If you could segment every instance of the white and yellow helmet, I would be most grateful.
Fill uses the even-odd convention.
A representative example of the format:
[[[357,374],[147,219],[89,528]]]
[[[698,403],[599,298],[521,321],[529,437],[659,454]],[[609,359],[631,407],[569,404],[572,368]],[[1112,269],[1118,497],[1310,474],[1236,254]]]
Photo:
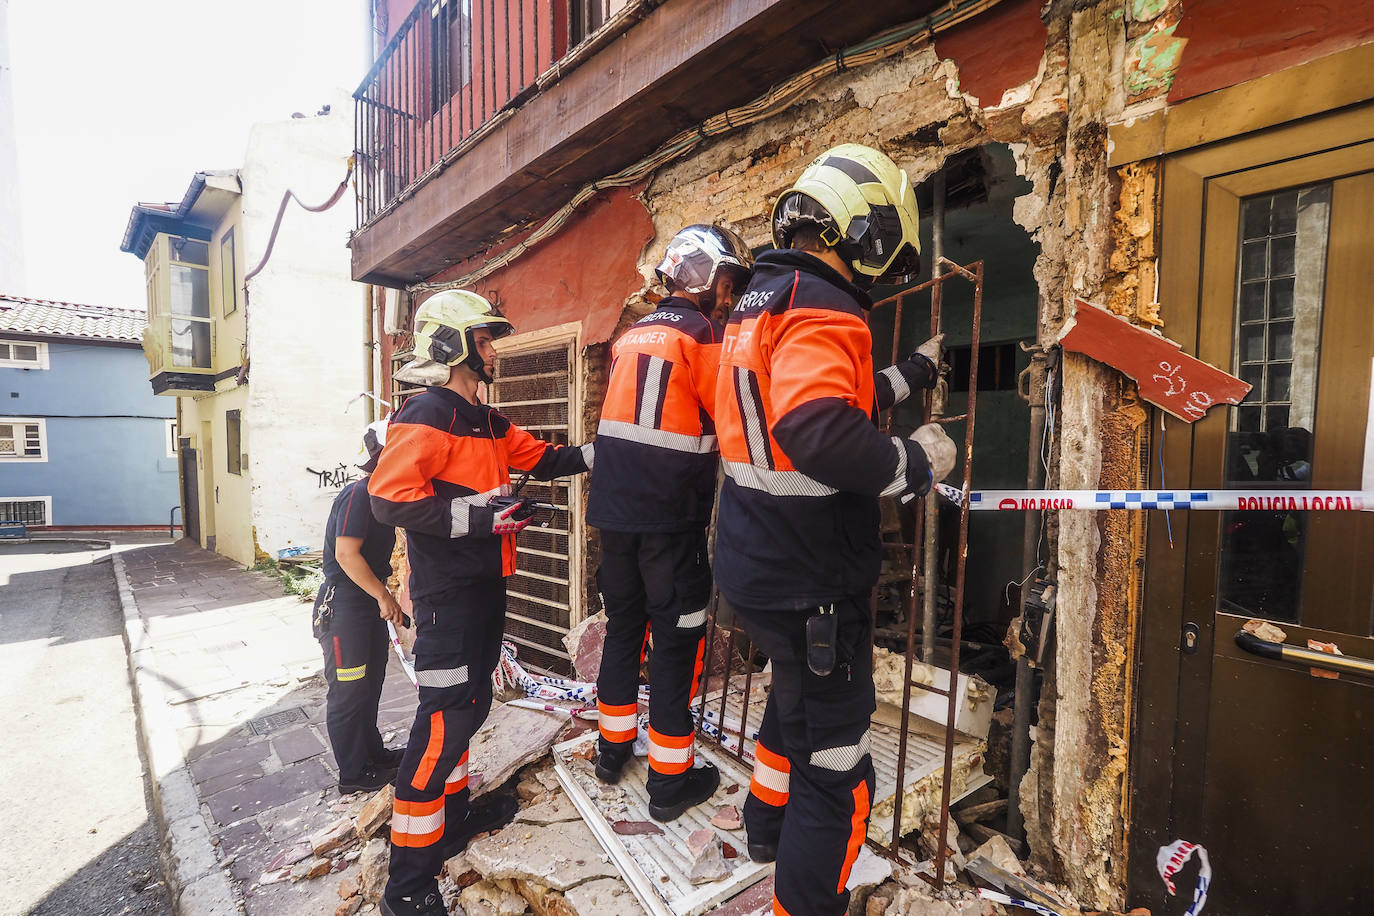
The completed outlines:
[[[472,330],[486,327],[496,339],[512,332],[514,328],[507,319],[500,315],[486,298],[466,290],[444,290],[430,297],[421,304],[415,316],[414,351],[416,356],[449,366],[467,364],[486,382],[485,369],[473,346]]]
[[[876,280],[893,281],[915,275],[920,270],[919,214],[914,189],[907,175],[884,153],[860,144],[842,144],[825,152],[808,166],[793,186],[779,197],[772,212],[772,231],[775,247],[789,248],[796,228],[809,224],[819,227],[823,243],[834,248],[853,270],[856,283],[867,288]]]

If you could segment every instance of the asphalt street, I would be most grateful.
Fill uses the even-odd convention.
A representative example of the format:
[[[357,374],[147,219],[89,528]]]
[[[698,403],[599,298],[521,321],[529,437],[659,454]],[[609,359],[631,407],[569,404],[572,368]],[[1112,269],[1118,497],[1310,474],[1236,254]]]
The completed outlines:
[[[108,551],[77,545],[0,545],[0,769],[6,792],[0,803],[0,915],[160,916],[171,912],[159,872],[156,829],[152,819],[143,762],[140,755],[122,631],[122,617]]]

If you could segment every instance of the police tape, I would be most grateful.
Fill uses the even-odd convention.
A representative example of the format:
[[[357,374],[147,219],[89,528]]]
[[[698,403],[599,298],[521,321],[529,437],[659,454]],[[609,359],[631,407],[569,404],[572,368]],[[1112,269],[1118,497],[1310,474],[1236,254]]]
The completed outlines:
[[[1059,912],[1037,903],[985,888],[979,888],[978,893],[980,898],[1008,906],[1016,906],[1044,916],[1063,916]]]
[[[1085,510],[1089,511],[1121,509],[1272,511],[1351,511],[1374,510],[1374,492],[1353,491],[1283,490],[1138,490],[1116,491],[1081,490],[975,490],[966,494],[970,511],[999,510]],[[962,506],[966,497],[961,489],[937,482],[935,490],[956,506]]]
[[[387,619],[386,623],[391,643],[408,677],[418,689],[418,680],[414,666],[406,656],[405,651],[401,643],[396,629],[391,621]]]
[[[1156,860],[1157,869],[1170,895],[1176,895],[1176,887],[1172,877],[1180,871],[1189,858],[1197,856],[1199,867],[1192,903],[1184,916],[1196,916],[1201,913],[1205,905],[1212,877],[1212,871],[1206,849],[1197,844],[1181,840],[1177,840],[1158,849]]]
[[[516,660],[516,647],[512,642],[503,641],[501,647],[501,658],[492,676],[495,687],[508,686],[524,691],[526,698],[544,700],[572,701],[587,704],[594,702],[597,696],[597,689],[594,683],[530,674]]]

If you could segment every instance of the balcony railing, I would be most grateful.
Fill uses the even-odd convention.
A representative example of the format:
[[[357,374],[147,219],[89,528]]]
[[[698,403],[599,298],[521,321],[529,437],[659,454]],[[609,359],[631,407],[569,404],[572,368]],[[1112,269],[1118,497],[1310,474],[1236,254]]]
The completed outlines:
[[[533,94],[539,76],[604,22],[608,11],[624,6],[624,0],[421,0],[394,34],[355,93],[355,125],[358,171],[358,227],[363,227],[419,181],[451,150],[493,119],[504,108],[516,106]]]

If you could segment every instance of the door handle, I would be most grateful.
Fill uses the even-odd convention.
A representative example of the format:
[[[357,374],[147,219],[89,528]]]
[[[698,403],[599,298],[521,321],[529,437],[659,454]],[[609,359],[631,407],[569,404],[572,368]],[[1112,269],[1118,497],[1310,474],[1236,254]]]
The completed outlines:
[[[1374,660],[1351,656],[1335,655],[1261,639],[1244,630],[1238,630],[1234,638],[1235,642],[1242,650],[1260,657],[1353,674],[1374,678]]]

